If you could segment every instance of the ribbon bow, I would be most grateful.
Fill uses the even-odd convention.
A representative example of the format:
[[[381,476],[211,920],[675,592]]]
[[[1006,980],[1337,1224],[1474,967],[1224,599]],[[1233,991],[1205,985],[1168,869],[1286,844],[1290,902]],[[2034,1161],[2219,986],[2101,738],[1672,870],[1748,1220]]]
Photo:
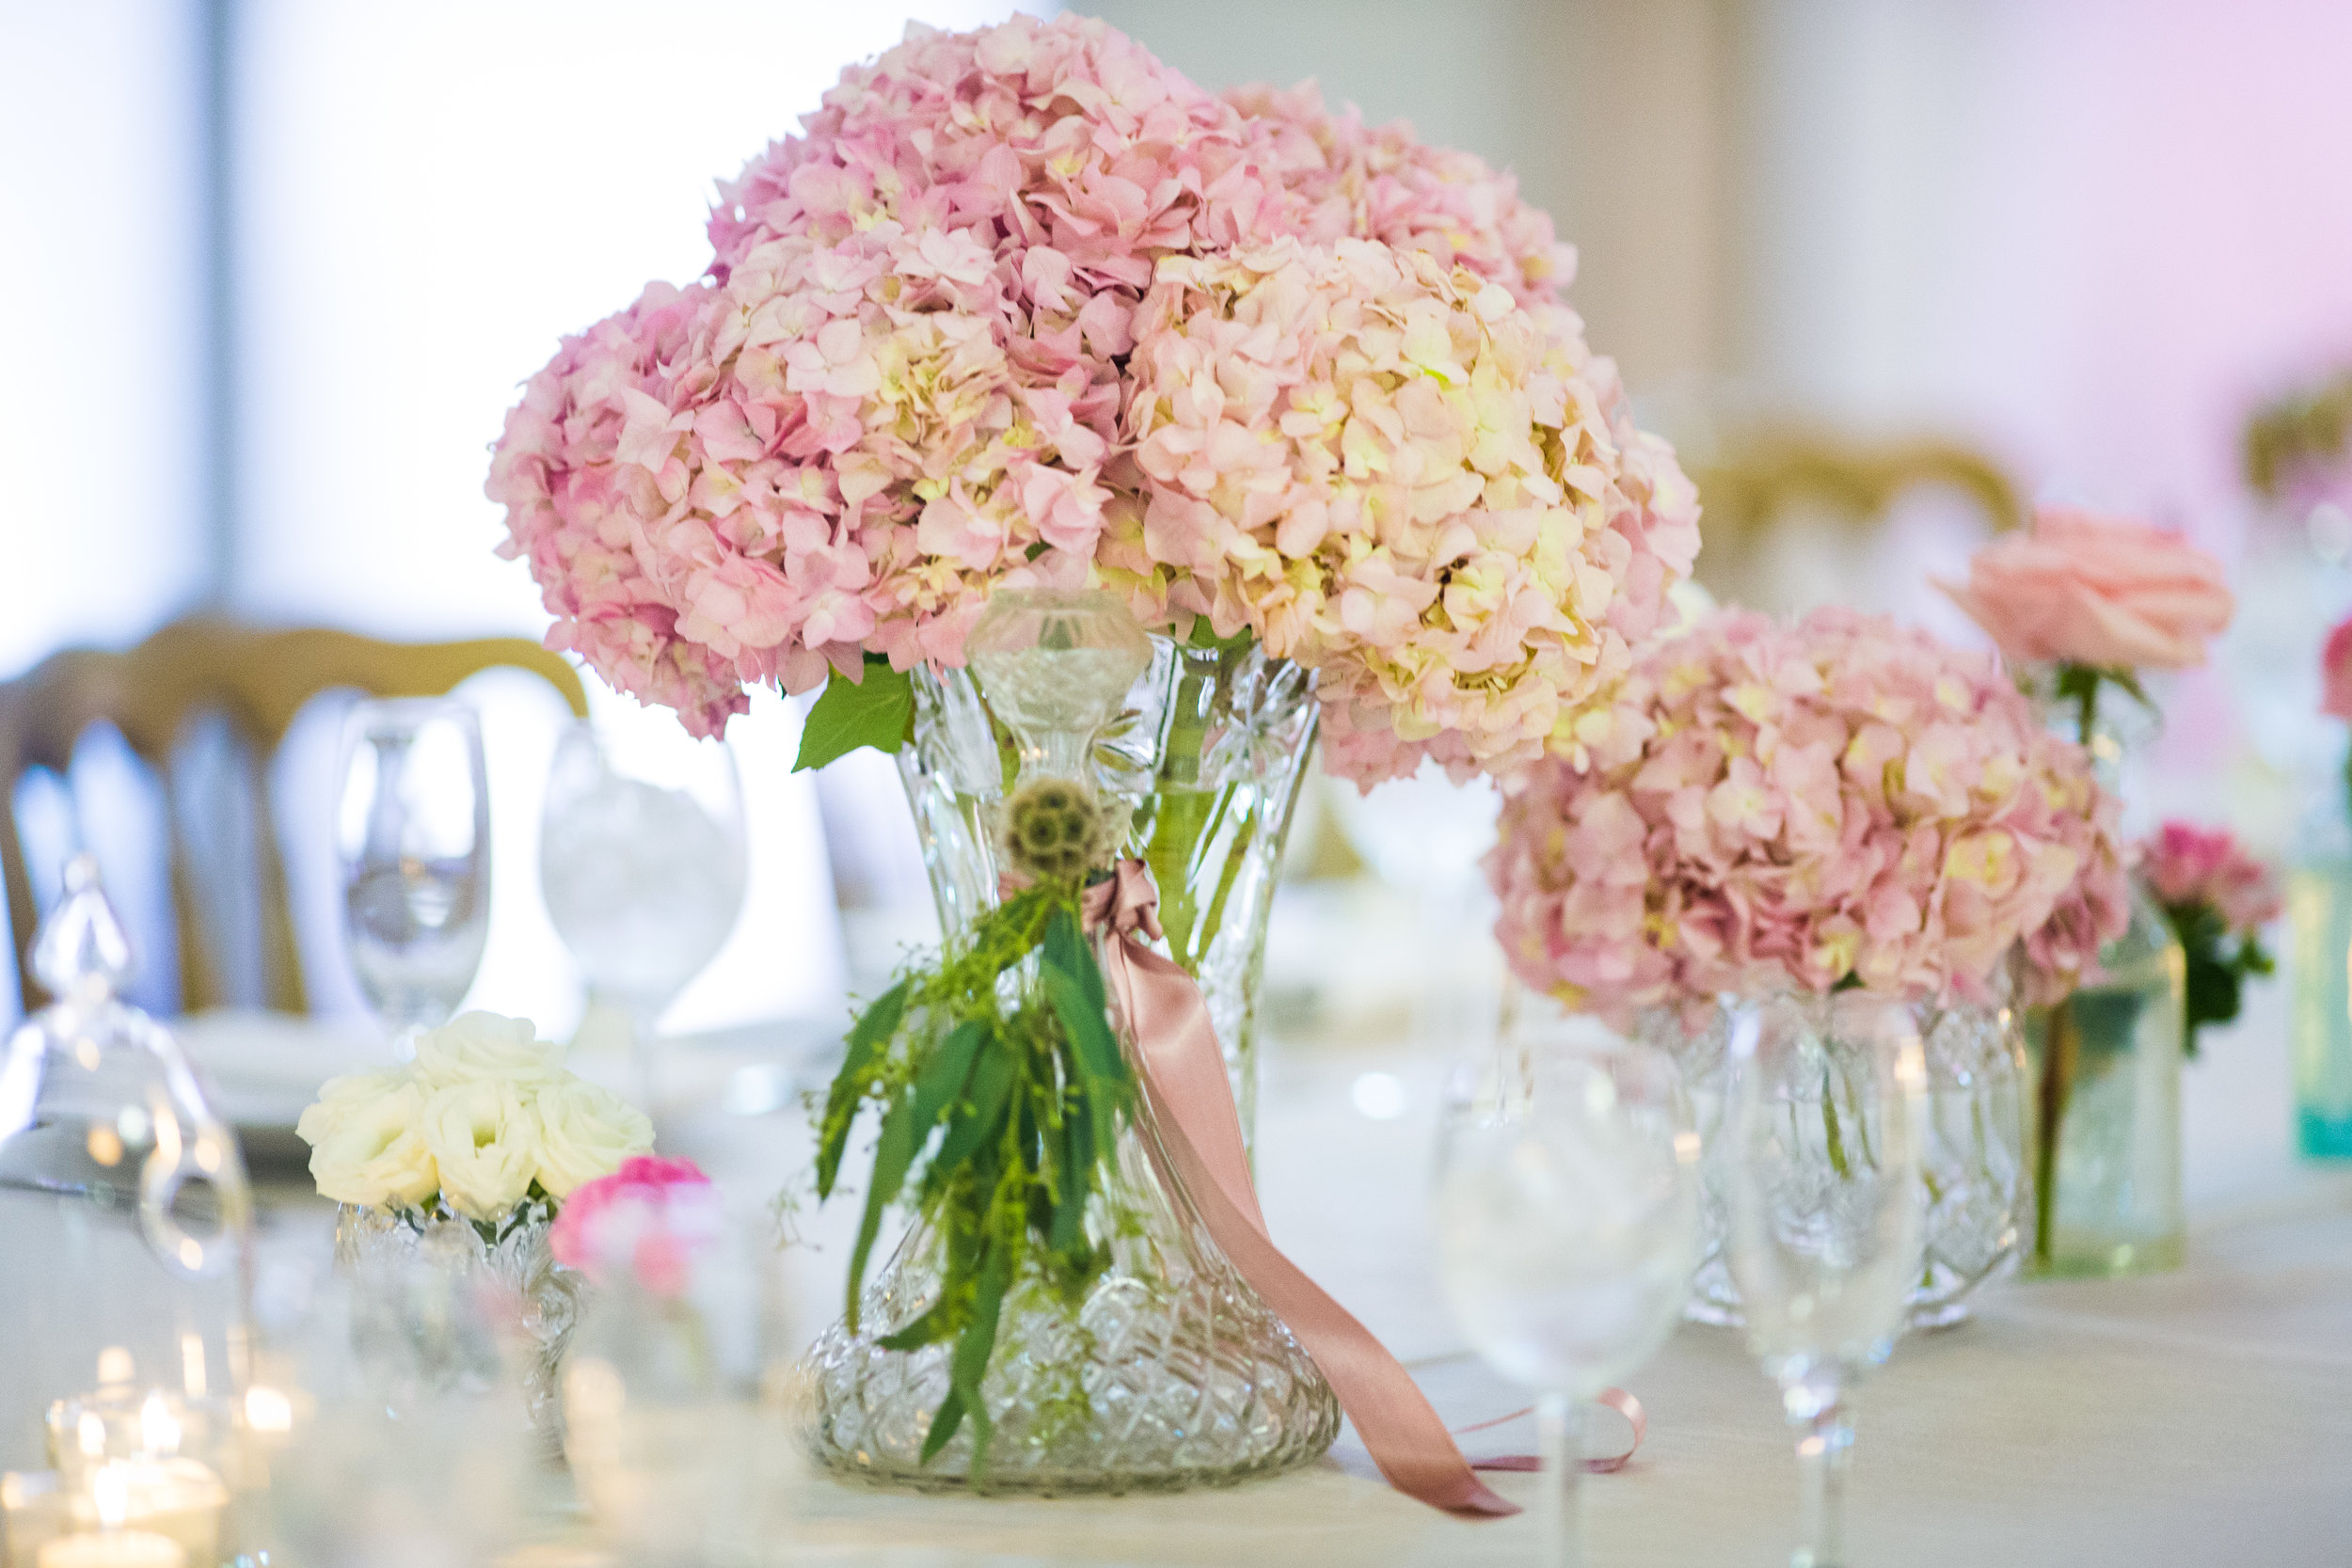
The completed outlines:
[[[1086,890],[1082,913],[1089,929],[1106,934],[1102,958],[1106,982],[1136,1040],[1138,1075],[1170,1162],[1216,1243],[1248,1282],[1289,1327],[1327,1379],[1382,1473],[1395,1487],[1437,1508],[1470,1515],[1507,1515],[1519,1511],[1479,1481],[1438,1415],[1405,1369],[1370,1332],[1273,1244],[1251,1180],[1237,1109],[1220,1047],[1198,985],[1180,966],[1145,944],[1161,937],[1156,891],[1147,866],[1133,859],[1119,862],[1111,878]],[[1604,1400],[1629,1417],[1638,1447],[1645,1424],[1638,1403],[1613,1388]],[[1485,1462],[1480,1468],[1532,1469],[1533,1461],[1516,1457]],[[1588,1463],[1593,1469],[1617,1469],[1632,1450],[1613,1459]]]

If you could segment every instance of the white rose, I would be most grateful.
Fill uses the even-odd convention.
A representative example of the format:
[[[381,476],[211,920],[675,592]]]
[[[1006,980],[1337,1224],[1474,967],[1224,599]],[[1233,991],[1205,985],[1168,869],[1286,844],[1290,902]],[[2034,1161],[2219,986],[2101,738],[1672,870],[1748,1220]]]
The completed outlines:
[[[413,1071],[428,1094],[463,1084],[491,1082],[528,1085],[551,1082],[564,1075],[563,1046],[536,1038],[535,1025],[530,1021],[473,1010],[419,1037]]]
[[[303,1111],[296,1127],[297,1134],[316,1148],[349,1114],[410,1081],[409,1074],[403,1068],[383,1070],[342,1075],[327,1081],[319,1088],[317,1101]]]
[[[628,1158],[651,1151],[655,1131],[645,1115],[609,1090],[571,1076],[539,1090],[533,1105],[538,1123],[538,1180],[544,1191],[561,1199],[583,1182],[613,1173]]]
[[[451,1209],[469,1218],[488,1222],[501,1220],[528,1196],[538,1159],[537,1126],[525,1102],[512,1084],[487,1081],[456,1085],[437,1091],[425,1101],[422,1116],[423,1139],[438,1167],[440,1195]]]
[[[314,1146],[310,1166],[319,1194],[337,1202],[384,1210],[421,1207],[442,1184],[437,1163],[422,1135],[423,1096],[402,1073],[362,1074],[335,1081],[322,1090],[322,1101],[306,1111],[297,1131]]]

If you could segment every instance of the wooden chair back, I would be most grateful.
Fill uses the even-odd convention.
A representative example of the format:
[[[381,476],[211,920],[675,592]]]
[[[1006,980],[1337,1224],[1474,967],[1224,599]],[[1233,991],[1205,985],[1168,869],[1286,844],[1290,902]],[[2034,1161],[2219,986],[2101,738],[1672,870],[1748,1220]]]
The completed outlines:
[[[1728,441],[1717,462],[1694,466],[1692,472],[1704,508],[1702,549],[1696,576],[1720,597],[1734,596],[1773,533],[1802,508],[1811,516],[1831,515],[1859,531],[1874,528],[1906,491],[1926,484],[1948,485],[1974,499],[1995,533],[2019,526],[2025,510],[2015,486],[1993,461],[1961,445],[1931,439],[1874,443],[1819,432],[1769,428]]]
[[[250,813],[261,919],[263,1001],[271,1009],[301,1012],[306,1004],[284,870],[278,854],[267,782],[269,762],[302,707],[320,693],[342,688],[381,698],[441,696],[476,673],[498,667],[520,668],[546,678],[582,718],[588,709],[579,675],[563,657],[523,639],[491,639],[424,644],[393,643],[330,629],[263,630],[208,617],[171,624],[128,652],[66,649],[0,688],[0,891],[5,893],[24,1004],[28,1010],[43,999],[28,964],[38,908],[13,809],[18,780],[35,767],[64,772],[85,730],[109,721],[171,793],[173,752],[193,721],[218,713],[239,741]],[[197,858],[183,840],[183,814],[173,811],[170,875],[183,1008],[192,1011],[227,1001],[222,957],[206,941]]]

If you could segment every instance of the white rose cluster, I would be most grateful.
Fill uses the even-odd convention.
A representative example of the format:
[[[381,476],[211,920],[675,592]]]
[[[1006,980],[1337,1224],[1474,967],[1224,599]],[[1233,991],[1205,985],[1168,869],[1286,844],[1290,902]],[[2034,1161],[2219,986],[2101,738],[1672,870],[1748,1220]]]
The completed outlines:
[[[559,1202],[583,1182],[614,1172],[626,1159],[650,1151],[654,1133],[649,1118],[619,1097],[567,1071],[562,1046],[538,1038],[533,1022],[476,1010],[421,1036],[414,1062],[405,1068],[339,1077],[326,1084],[300,1119],[296,1132],[313,1148],[310,1168],[321,1195],[338,1202],[393,1211],[427,1208],[437,1197],[456,1214],[481,1222],[501,1221],[534,1192]]]

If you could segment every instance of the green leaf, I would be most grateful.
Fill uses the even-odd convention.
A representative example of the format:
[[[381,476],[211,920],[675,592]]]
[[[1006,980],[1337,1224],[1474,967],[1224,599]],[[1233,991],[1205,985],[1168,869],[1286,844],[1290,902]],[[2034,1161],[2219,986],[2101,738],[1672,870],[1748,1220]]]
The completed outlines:
[[[847,1323],[852,1335],[857,1331],[863,1275],[882,1215],[901,1186],[914,1152],[917,1141],[914,1134],[914,1105],[911,1098],[902,1098],[885,1117],[876,1150],[870,1186],[851,1258],[847,1289]]]
[[[991,1032],[985,1022],[970,1019],[954,1029],[932,1052],[915,1083],[913,1120],[914,1141],[919,1148],[946,1111],[958,1101],[969,1078],[975,1057]]]
[[[920,1459],[927,1464],[953,1434],[954,1423],[942,1424],[951,1402],[958,1405],[957,1418],[968,1414],[975,1427],[972,1469],[977,1476],[983,1468],[992,1428],[981,1393],[981,1383],[993,1354],[1004,1297],[1009,1287],[1012,1249],[1002,1236],[993,1238],[989,1257],[977,1280],[972,1314],[953,1352],[950,1368],[950,1393],[928,1430]]]
[[[1054,911],[1048,922],[1040,948],[1044,962],[1061,970],[1079,984],[1082,994],[1097,1013],[1106,1007],[1106,993],[1104,979],[1089,942],[1083,935],[1075,911],[1066,904]]]
[[[914,699],[911,674],[891,669],[887,661],[869,655],[861,680],[851,681],[835,669],[805,719],[794,771],[821,767],[861,747],[869,746],[887,754],[898,752],[911,733]]]
[[[927,1464],[952,1436],[961,1424],[964,1414],[963,1399],[960,1391],[951,1386],[934,1414],[927,1433],[919,1462]]]
[[[1073,1086],[1072,1108],[1064,1123],[1059,1179],[1054,1219],[1046,1243],[1054,1251],[1073,1257],[1085,1247],[1084,1223],[1086,1203],[1090,1188],[1095,1151],[1087,1093],[1082,1086]]]
[[[947,1300],[944,1297],[925,1312],[897,1332],[882,1338],[877,1341],[882,1348],[896,1352],[912,1351],[946,1338],[954,1331],[954,1314],[950,1311]]]
[[[979,1054],[969,1083],[970,1110],[960,1112],[950,1119],[947,1132],[930,1164],[933,1170],[951,1172],[964,1162],[1000,1128],[1014,1085],[1015,1069],[1010,1049],[999,1045]]]
[[[1122,1055],[1102,1007],[1090,998],[1084,984],[1056,964],[1041,964],[1040,980],[1049,1001],[1070,1037],[1082,1069],[1091,1078],[1108,1086],[1122,1084],[1127,1077]],[[1099,974],[1094,982],[1100,987]]]
[[[912,982],[903,979],[882,994],[856,1020],[847,1037],[844,1061],[829,1089],[823,1122],[824,1132],[816,1164],[818,1198],[830,1197],[854,1117],[850,1114],[865,1088],[865,1083],[878,1054],[896,1034],[902,1016]]]

